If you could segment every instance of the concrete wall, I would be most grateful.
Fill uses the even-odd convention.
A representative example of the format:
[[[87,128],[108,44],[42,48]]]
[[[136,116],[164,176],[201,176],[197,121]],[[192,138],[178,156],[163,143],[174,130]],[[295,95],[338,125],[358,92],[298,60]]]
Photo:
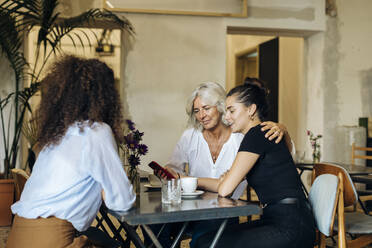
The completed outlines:
[[[343,125],[358,125],[358,117],[367,116],[372,116],[372,59],[371,61],[372,51],[370,45],[372,41],[372,34],[370,28],[372,21],[372,16],[370,13],[372,9],[372,2],[367,0],[356,1],[336,0],[337,12],[337,17],[333,18],[327,18],[326,26],[327,30],[324,36],[323,67],[322,90],[324,93],[323,111],[322,112],[324,122],[323,126],[324,140],[324,160],[332,160],[336,159],[334,150],[337,149],[337,145],[334,132],[335,127]]]
[[[123,82],[122,93],[128,116],[138,123],[138,127],[145,132],[144,140],[150,147],[150,151],[143,164],[153,159],[165,164],[185,125],[186,118],[184,108],[186,98],[194,87],[202,81],[217,81],[225,85],[226,73],[226,32],[247,33],[263,33],[274,36],[287,35],[305,36],[304,45],[304,87],[300,90],[302,103],[299,111],[305,115],[297,130],[309,129],[316,133],[322,133],[322,160],[333,160],[337,146],[332,131],[335,127],[343,125],[356,125],[359,116],[372,116],[372,48],[372,34],[370,30],[372,1],[368,0],[351,1],[345,0],[336,0],[337,17],[325,17],[325,0],[289,0],[276,1],[248,0],[248,18],[229,18],[134,14],[124,14],[131,20],[137,31],[137,35],[132,43],[125,43],[128,53],[122,55],[122,63],[127,66],[121,72]],[[62,7],[70,14],[76,14],[88,8],[101,7],[101,1],[79,1],[65,0]],[[4,60],[0,60],[3,79],[1,89],[2,96],[9,91],[11,76]],[[301,131],[296,143],[297,149],[306,150],[307,158],[311,158],[311,150],[306,135]]]
[[[144,164],[151,160],[156,160],[164,164],[167,160],[185,126],[186,116],[184,111],[186,99],[196,85],[204,81],[217,81],[225,86],[226,72],[226,33],[228,28],[253,31],[257,28],[266,31],[271,28],[300,35],[321,31],[324,27],[324,16],[318,13],[324,11],[324,1],[312,1],[309,6],[308,1],[281,1],[282,5],[278,5],[276,1],[271,1],[275,7],[263,6],[260,1],[249,1],[250,17],[245,19],[233,18],[198,17],[138,14],[125,14],[134,25],[137,33],[136,38],[126,58],[126,65],[124,77],[125,92],[129,115],[145,133],[144,140],[150,147],[150,151],[144,160]],[[278,11],[275,17],[271,14]],[[288,15],[287,9],[292,14]],[[287,6],[294,3],[292,7]]]
[[[144,160],[143,165],[149,161],[156,160],[163,164],[167,162],[169,156],[186,125],[185,103],[187,98],[198,84],[207,81],[215,81],[224,85],[225,77],[226,46],[225,42],[226,32],[223,28],[222,19],[218,18],[198,17],[194,18],[183,16],[142,15],[132,14],[127,16],[133,23],[137,32],[133,48],[128,54],[124,76],[125,94],[130,117],[137,123],[140,130],[145,132],[144,142],[149,145],[149,153]]]
[[[128,50],[122,52],[122,65],[126,66],[121,72],[123,102],[126,109],[126,114],[136,122],[140,130],[145,132],[144,140],[151,150],[142,163],[145,164],[151,160],[156,160],[162,163],[166,162],[186,124],[185,103],[187,97],[195,86],[204,81],[216,81],[225,86],[226,72],[226,36],[227,30],[240,30],[252,32],[273,32],[294,33],[302,35],[321,31],[325,29],[324,0],[302,1],[295,0],[271,1],[249,0],[248,5],[248,18],[235,18],[134,14],[124,14],[135,26],[137,34],[133,40],[124,44]],[[101,1],[97,0],[93,1],[83,0],[78,1],[64,0],[60,8],[65,16],[74,15],[89,8],[101,7]],[[122,41],[128,42],[124,36]]]

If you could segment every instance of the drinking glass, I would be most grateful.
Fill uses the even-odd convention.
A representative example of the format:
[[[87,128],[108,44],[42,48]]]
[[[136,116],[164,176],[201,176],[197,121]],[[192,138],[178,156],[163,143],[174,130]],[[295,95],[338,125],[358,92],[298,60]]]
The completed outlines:
[[[177,204],[181,203],[181,184],[179,179],[172,179],[170,180],[162,180],[162,186],[161,190],[162,194],[162,203],[167,204]]]
[[[306,155],[305,151],[296,150],[295,157],[295,162],[297,163],[301,163],[305,162],[305,155]]]

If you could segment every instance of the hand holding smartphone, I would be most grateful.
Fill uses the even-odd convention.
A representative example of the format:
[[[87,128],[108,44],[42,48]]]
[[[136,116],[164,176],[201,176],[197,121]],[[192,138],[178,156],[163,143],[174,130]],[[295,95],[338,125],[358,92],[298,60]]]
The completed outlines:
[[[150,167],[154,170],[154,174],[158,174],[159,170],[162,174],[164,174],[167,180],[174,179],[175,177],[167,170],[154,161],[153,161],[148,164],[149,168]]]

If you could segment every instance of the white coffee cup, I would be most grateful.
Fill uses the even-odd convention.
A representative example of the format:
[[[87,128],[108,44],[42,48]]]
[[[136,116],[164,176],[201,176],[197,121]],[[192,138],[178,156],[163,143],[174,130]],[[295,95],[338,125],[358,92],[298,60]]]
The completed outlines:
[[[195,191],[197,187],[197,178],[195,177],[183,177],[185,178],[181,178],[181,187],[184,193],[190,193],[195,192]]]

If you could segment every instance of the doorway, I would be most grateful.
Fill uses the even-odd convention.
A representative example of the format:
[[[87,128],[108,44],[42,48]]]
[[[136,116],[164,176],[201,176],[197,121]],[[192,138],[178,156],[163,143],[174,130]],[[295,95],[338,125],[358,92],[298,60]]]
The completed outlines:
[[[270,91],[269,97],[271,114],[268,119],[277,122],[283,123],[287,128],[295,144],[300,144],[300,138],[304,131],[299,128],[306,118],[303,114],[302,98],[304,87],[304,77],[303,73],[304,59],[304,41],[303,37],[284,37],[268,36],[227,34],[227,68],[226,89],[229,90],[237,85],[241,84],[246,76],[259,78],[266,82],[266,85]]]

